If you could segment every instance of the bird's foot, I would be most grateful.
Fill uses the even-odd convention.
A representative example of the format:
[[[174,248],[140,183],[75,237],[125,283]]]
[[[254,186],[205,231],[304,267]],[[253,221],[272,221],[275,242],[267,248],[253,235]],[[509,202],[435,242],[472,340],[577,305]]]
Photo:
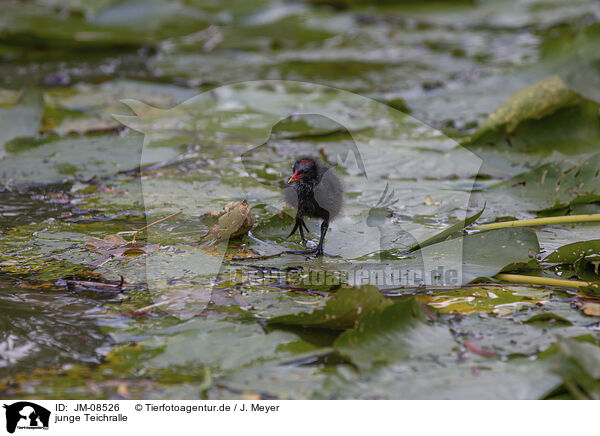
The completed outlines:
[[[324,252],[322,248],[321,249],[317,247],[317,248],[306,250],[289,250],[284,253],[290,254],[303,255],[311,257],[317,257],[321,256],[326,257],[333,257],[338,258],[342,256],[332,255]]]
[[[313,255],[316,253],[316,249],[311,249],[307,250],[287,250],[284,252],[288,254],[303,255]]]

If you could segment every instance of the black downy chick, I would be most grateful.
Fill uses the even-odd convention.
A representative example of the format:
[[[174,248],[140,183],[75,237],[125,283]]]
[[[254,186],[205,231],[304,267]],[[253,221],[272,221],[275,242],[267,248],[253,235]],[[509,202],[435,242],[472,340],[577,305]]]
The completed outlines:
[[[330,221],[338,215],[342,207],[343,199],[343,190],[342,185],[333,168],[323,164],[310,157],[301,157],[294,163],[293,174],[288,181],[288,185],[284,190],[285,200],[297,210],[295,224],[289,236],[299,230],[303,244],[307,244],[303,230],[309,231],[303,220],[304,217],[318,218],[322,219],[320,240],[316,249],[312,250],[299,252],[299,254],[310,254],[323,255],[323,245]]]

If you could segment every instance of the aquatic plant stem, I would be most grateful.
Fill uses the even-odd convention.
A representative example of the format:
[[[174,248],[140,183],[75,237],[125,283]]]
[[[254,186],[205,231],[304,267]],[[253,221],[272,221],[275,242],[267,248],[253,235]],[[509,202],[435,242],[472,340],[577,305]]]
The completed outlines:
[[[502,273],[496,275],[495,278],[505,281],[528,284],[532,284],[549,286],[553,286],[575,288],[579,288],[597,285],[597,284],[590,282],[570,280],[541,277],[513,274],[506,274]]]
[[[133,234],[133,238],[131,242],[131,243],[135,244],[136,242],[136,237],[138,233],[154,225],[164,221],[182,213],[181,209],[180,211],[174,213],[145,226],[135,231],[132,231],[118,232],[117,235]]]
[[[480,225],[473,226],[468,228],[470,230],[488,230],[506,228],[515,227],[560,224],[591,222],[596,222],[600,221],[600,214],[584,214],[582,215],[574,215],[554,217],[549,217],[521,220],[517,220],[500,222]]]

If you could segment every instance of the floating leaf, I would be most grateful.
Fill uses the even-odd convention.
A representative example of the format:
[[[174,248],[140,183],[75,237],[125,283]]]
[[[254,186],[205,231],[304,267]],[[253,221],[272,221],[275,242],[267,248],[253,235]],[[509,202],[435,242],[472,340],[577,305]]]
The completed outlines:
[[[461,283],[467,283],[475,281],[480,278],[489,278],[503,271],[511,271],[533,269],[539,269],[535,257],[539,250],[539,243],[535,232],[528,228],[520,227],[514,227],[480,232],[469,234],[459,239],[454,239],[436,243],[427,247],[422,251],[423,255],[435,259],[440,265],[449,264],[456,259],[458,250],[462,250],[462,277],[458,278]],[[419,255],[421,250],[414,253]]]
[[[502,182],[490,186],[491,189],[503,189],[519,199],[535,200],[528,202],[530,210],[550,208],[554,209],[567,208],[577,205],[597,201],[600,190],[600,174],[598,170],[600,166],[600,152],[589,157],[565,160],[544,164],[532,170],[522,173]]]
[[[448,312],[466,314],[477,312],[490,312],[501,316],[510,314],[524,308],[531,307],[537,303],[547,301],[550,295],[550,291],[544,289],[513,286],[500,287],[483,285],[479,287],[469,287],[453,290],[447,290],[429,295],[421,295],[417,297],[420,301],[428,304],[441,312]]]
[[[389,364],[413,357],[445,354],[457,346],[447,326],[428,322],[429,318],[421,303],[415,297],[410,299],[375,309],[361,317],[354,328],[345,332],[335,341],[334,346],[340,353],[361,368],[369,368],[377,364]]]
[[[469,217],[462,221],[458,222],[439,233],[430,238],[415,245],[408,249],[408,253],[418,249],[422,248],[447,240],[452,239],[458,236],[462,235],[462,231],[468,226],[477,220],[485,210],[485,205],[481,211]]]
[[[257,225],[253,231],[254,235],[260,238],[268,238],[286,236],[288,235],[293,227],[295,220],[295,210],[287,206],[278,213],[273,215],[267,219],[263,220]]]
[[[495,131],[504,127],[507,133],[512,133],[521,122],[531,119],[540,119],[554,113],[559,109],[577,104],[582,100],[581,96],[566,85],[559,76],[554,76],[525,88],[517,92],[495,110],[485,121],[474,135],[474,140],[489,131]]]
[[[155,331],[152,337],[144,341],[142,345],[161,350],[154,358],[137,363],[144,368],[165,368],[175,364],[184,365],[208,365],[222,371],[234,371],[251,364],[257,364],[271,360],[290,360],[308,355],[320,355],[327,352],[299,339],[294,333],[279,331],[267,333],[256,323],[251,324],[204,318],[194,318],[176,326]],[[122,337],[123,342],[128,338]]]
[[[544,258],[544,262],[559,263],[572,264],[582,259],[595,260],[600,260],[600,240],[596,239],[592,240],[576,242],[565,245],[559,248]]]
[[[21,96],[20,100],[14,106],[5,108],[0,108],[0,158],[4,154],[1,147],[9,140],[20,137],[28,137],[35,136],[39,130],[44,109],[42,96],[39,91],[32,89],[27,89]]]
[[[457,363],[455,354],[446,363],[421,361],[411,364],[400,364],[382,367],[366,373],[362,371],[358,374],[340,370],[336,373],[332,374],[325,385],[331,390],[330,398],[375,399],[427,399],[431,400],[450,399],[469,399],[473,400],[490,399],[538,399],[548,394],[561,385],[561,378],[551,372],[551,363],[532,361],[525,359],[515,359],[504,362],[497,359],[485,358],[485,362],[482,366],[471,362]]]
[[[87,241],[85,245],[92,248],[96,252],[103,255],[116,257],[121,256],[135,254],[147,254],[157,250],[160,246],[160,244],[148,244],[137,241],[127,241],[122,237],[118,235],[109,235],[102,239],[96,237],[92,237]]]
[[[562,204],[557,201],[554,205],[536,212],[538,217],[549,217],[570,215],[593,214],[600,213],[600,194],[582,194],[573,199],[567,204]]]
[[[574,324],[567,319],[555,313],[551,312],[545,312],[543,313],[537,314],[522,322],[525,324],[532,324],[540,326],[570,326]]]
[[[309,327],[330,328],[349,328],[353,326],[359,318],[375,309],[387,306],[392,303],[383,296],[377,287],[366,285],[359,287],[342,287],[331,297],[326,301],[325,305],[310,312],[274,317],[267,321],[271,324],[300,325]]]
[[[562,341],[544,352],[543,357],[539,360],[550,362],[556,373],[562,378],[563,384],[563,389],[569,393],[573,398],[580,399],[600,399],[600,347],[584,341],[589,338],[582,338],[582,340],[568,339]]]
[[[600,303],[598,303],[586,301],[577,306],[582,310],[585,315],[591,316],[600,317]]]
[[[591,291],[595,290],[597,292],[600,279],[600,260],[591,260],[586,258],[574,263],[574,270],[577,276],[580,280],[592,283],[589,287]]]
[[[0,106],[10,106],[14,104],[18,101],[21,96],[22,92],[18,90],[15,90],[0,88]]]

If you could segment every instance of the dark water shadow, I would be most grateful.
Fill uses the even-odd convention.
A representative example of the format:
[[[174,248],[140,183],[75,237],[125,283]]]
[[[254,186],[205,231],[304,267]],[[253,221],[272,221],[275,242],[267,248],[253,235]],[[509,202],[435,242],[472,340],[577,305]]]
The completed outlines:
[[[63,288],[44,286],[0,273],[0,378],[6,378],[38,368],[61,367],[67,364],[90,364],[99,363],[108,349],[110,338],[101,331],[97,323],[97,317],[106,311],[103,307],[109,297],[91,298],[70,292]]]

